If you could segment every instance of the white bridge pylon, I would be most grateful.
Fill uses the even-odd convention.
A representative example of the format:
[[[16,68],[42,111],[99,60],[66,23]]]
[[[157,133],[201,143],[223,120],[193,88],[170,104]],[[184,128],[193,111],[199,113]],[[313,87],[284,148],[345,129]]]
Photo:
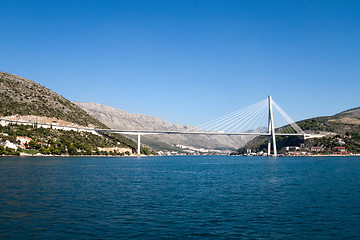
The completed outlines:
[[[273,156],[277,156],[276,141],[276,135],[285,136],[303,136],[304,138],[308,138],[310,134],[306,134],[279,106],[272,98],[270,95],[268,98],[242,109],[236,111],[214,120],[198,126],[199,131],[184,132],[174,131],[142,130],[129,130],[107,129],[94,129],[99,132],[108,132],[132,135],[137,135],[138,139],[137,154],[140,155],[140,147],[141,135],[164,134],[173,134],[214,135],[257,135],[268,136],[268,156],[271,156],[271,145],[273,150]]]
[[[270,95],[268,98],[246,107],[204,124],[198,127],[207,131],[230,133],[239,133],[257,135],[268,135],[268,156],[271,156],[271,144],[273,148],[273,156],[277,156],[276,139],[276,135],[298,136],[309,137],[305,133],[280,107],[272,98]]]

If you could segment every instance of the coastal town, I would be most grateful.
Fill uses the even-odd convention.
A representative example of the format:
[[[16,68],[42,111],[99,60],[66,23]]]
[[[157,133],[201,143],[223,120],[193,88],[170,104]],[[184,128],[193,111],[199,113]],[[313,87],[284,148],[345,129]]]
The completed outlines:
[[[360,153],[354,153],[348,150],[345,146],[346,142],[341,138],[335,138],[334,141],[337,146],[323,146],[325,145],[317,146],[310,146],[303,143],[298,146],[286,146],[281,149],[279,156],[360,156]],[[251,149],[246,149],[243,155],[248,156],[267,156],[267,153],[263,151],[256,152]]]
[[[285,153],[281,153],[277,156],[292,156],[296,157],[303,156],[360,156],[360,153],[354,153],[347,151],[346,147],[334,147],[333,146],[332,151],[328,151],[324,152],[324,148],[323,147],[319,147],[303,148],[296,146],[287,146],[289,147],[285,147]],[[247,149],[246,153],[245,153],[241,155],[248,156],[268,156],[268,155],[265,151],[254,152],[250,149]]]

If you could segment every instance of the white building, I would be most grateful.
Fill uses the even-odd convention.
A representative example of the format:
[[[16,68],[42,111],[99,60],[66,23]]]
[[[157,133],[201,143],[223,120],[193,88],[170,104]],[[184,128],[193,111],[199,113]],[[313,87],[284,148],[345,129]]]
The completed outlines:
[[[17,136],[16,139],[16,141],[20,141],[21,144],[25,144],[29,143],[32,139],[25,136],[26,137],[21,136]]]
[[[12,143],[8,140],[6,140],[5,143],[4,147],[7,148],[8,148],[12,149],[17,150],[17,146],[13,143]]]

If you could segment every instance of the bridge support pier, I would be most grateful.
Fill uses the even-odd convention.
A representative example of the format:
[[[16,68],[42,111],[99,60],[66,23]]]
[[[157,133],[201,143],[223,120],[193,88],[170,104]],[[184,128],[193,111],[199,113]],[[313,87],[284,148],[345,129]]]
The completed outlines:
[[[141,151],[140,150],[140,146],[141,142],[140,144],[141,139],[141,135],[139,134],[138,134],[137,149],[137,155],[141,156],[140,155]]]
[[[271,143],[272,141],[273,149],[273,156],[277,157],[276,139],[275,134],[274,121],[272,107],[272,97],[270,96],[268,96],[269,112],[269,116],[268,129],[269,135],[270,133],[268,140],[268,156],[270,156],[271,152]]]
[[[268,139],[268,150],[267,155],[270,156],[271,152],[271,136],[269,136]]]

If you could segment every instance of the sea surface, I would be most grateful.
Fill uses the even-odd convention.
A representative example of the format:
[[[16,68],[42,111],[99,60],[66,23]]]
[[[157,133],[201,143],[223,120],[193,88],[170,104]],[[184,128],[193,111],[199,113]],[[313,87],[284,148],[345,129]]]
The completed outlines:
[[[360,239],[360,157],[281,157],[277,158],[225,156],[181,156],[177,157],[146,157],[142,158],[88,157],[51,158],[43,157],[0,157],[0,239]]]

